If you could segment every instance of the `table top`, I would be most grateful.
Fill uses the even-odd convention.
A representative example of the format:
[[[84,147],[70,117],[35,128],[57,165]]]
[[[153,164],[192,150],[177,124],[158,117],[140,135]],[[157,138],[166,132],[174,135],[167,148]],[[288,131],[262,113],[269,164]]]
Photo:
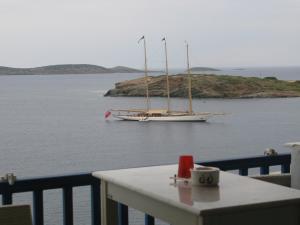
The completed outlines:
[[[178,181],[176,184],[169,178],[177,173],[178,165],[167,165],[163,166],[157,166],[137,168],[94,172],[93,176],[143,195],[148,196],[156,200],[188,211],[200,215],[214,211],[222,211],[226,210],[256,207],[264,207],[294,203],[300,204],[300,191],[295,189],[285,187],[226,172],[220,172],[220,181],[219,186],[213,187],[206,187],[194,186]]]

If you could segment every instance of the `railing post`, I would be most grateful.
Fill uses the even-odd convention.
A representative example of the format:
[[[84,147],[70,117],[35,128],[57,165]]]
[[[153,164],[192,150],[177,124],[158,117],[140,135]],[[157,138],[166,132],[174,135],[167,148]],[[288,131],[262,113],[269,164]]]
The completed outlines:
[[[265,175],[269,174],[269,166],[263,166],[261,167],[260,168],[260,173],[261,175]]]
[[[284,164],[282,165],[281,166],[281,173],[290,173],[290,164]]]
[[[73,191],[72,187],[68,186],[63,188],[63,215],[64,225],[73,225]]]
[[[147,214],[145,214],[145,225],[155,225],[155,218]]]
[[[41,190],[35,190],[33,193],[33,211],[34,225],[43,225],[44,223],[44,215],[43,198],[43,191]]]
[[[7,205],[12,204],[13,200],[12,198],[12,194],[11,191],[8,190],[9,187],[7,186],[3,192],[2,197],[2,203],[3,205]]]
[[[239,175],[243,176],[247,176],[248,174],[248,168],[242,168],[240,169],[239,170]]]
[[[92,221],[91,219],[92,225],[100,225],[101,221],[101,211],[100,207],[101,203],[100,196],[100,180],[98,179],[96,180],[95,178],[95,180],[91,186],[91,211]]]
[[[124,205],[120,203],[118,203],[118,225],[128,225],[128,206]]]

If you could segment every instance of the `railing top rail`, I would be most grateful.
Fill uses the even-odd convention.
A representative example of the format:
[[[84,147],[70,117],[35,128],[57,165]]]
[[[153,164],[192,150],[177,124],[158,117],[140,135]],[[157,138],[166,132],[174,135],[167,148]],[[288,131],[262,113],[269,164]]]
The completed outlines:
[[[92,173],[85,173],[81,174],[77,174],[47,177],[22,179],[16,181],[14,185],[8,186],[10,185],[6,182],[0,182],[0,194],[9,187],[10,192],[14,193],[23,192],[28,192],[34,190],[41,190],[56,189],[68,186],[73,187],[90,185],[99,181],[90,174]]]
[[[243,158],[236,158],[221,160],[206,161],[202,162],[200,161],[195,163],[201,165],[208,166],[212,166],[217,167],[223,170],[233,170],[245,168],[252,168],[266,166],[272,166],[279,165],[290,164],[291,160],[291,156],[288,152],[287,154],[280,154],[272,156],[266,156],[262,155],[258,156]]]

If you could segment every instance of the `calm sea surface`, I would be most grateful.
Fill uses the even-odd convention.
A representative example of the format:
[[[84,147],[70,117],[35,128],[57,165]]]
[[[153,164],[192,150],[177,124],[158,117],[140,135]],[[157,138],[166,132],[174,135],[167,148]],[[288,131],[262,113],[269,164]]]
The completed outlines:
[[[300,140],[300,98],[214,100],[194,99],[194,111],[206,111],[225,112],[230,114],[213,118],[207,123],[124,122],[104,119],[104,112],[111,108],[142,108],[145,102],[143,98],[125,98],[103,97],[104,93],[118,81],[139,77],[139,74],[104,74],[100,75],[5,76],[0,76],[0,175],[9,172],[13,172],[19,177],[30,177],[80,172],[172,163],[177,162],[178,156],[182,154],[193,154],[196,160],[207,160],[256,155],[262,154],[265,149],[269,147],[275,148],[278,152],[290,152],[281,145],[287,142]],[[225,69],[222,74],[232,74],[264,76],[276,76],[281,79],[293,80],[300,79],[300,67],[292,68],[256,68],[241,70]],[[61,217],[57,218],[60,208],[60,201],[54,201],[56,195],[60,191],[49,191],[45,197],[46,205],[46,224],[56,225],[61,223]],[[80,197],[75,202],[76,224],[88,224],[88,191],[74,190]],[[187,109],[187,101],[183,99],[172,99],[172,108],[177,109]],[[166,103],[165,98],[151,98],[152,107],[164,107]],[[20,202],[29,197],[20,195],[15,198]],[[132,221],[140,221],[137,216]]]

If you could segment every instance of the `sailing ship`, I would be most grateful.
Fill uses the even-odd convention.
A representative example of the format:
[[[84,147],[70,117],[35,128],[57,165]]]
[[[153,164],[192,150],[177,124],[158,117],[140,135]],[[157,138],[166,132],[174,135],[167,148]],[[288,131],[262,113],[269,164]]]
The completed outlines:
[[[214,115],[220,115],[219,113],[201,112],[194,112],[192,104],[192,89],[190,65],[189,60],[189,46],[187,42],[186,45],[187,69],[189,106],[188,111],[177,111],[171,110],[170,105],[170,91],[169,76],[168,63],[167,46],[167,42],[166,38],[163,38],[165,54],[166,77],[167,101],[167,109],[151,109],[150,106],[148,77],[147,58],[146,38],[143,35],[138,42],[138,43],[143,40],[144,52],[144,69],[146,96],[146,109],[113,109],[108,112],[105,117],[108,117],[111,113],[114,118],[121,120],[132,121],[154,121],[191,122],[204,122],[208,119]]]

